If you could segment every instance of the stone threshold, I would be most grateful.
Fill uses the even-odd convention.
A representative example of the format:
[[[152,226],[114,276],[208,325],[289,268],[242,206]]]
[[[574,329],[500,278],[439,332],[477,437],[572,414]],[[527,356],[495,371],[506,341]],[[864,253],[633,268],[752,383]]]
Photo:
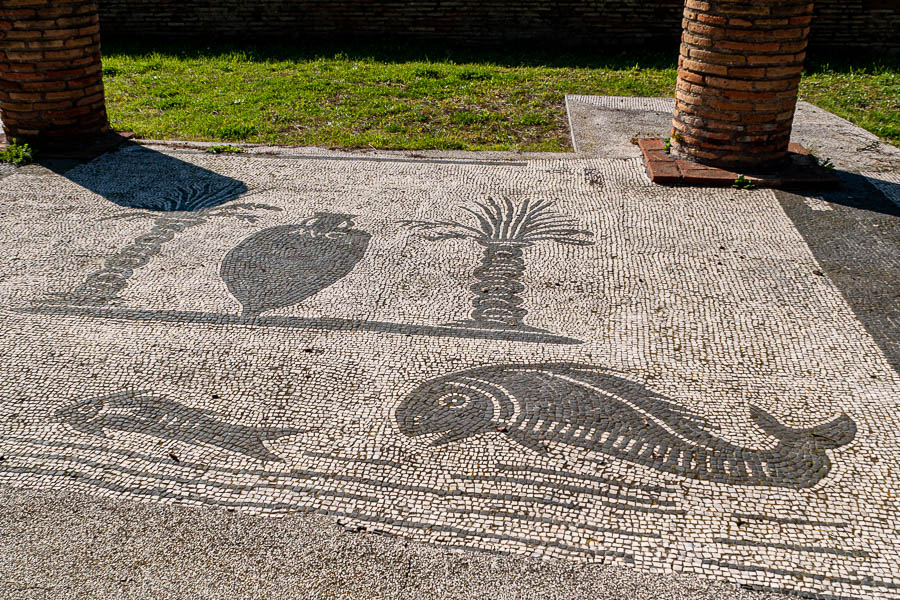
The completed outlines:
[[[704,187],[732,187],[742,175],[747,185],[758,188],[796,189],[801,188],[836,188],[840,186],[840,182],[833,170],[821,166],[810,152],[800,144],[794,143],[789,144],[789,163],[775,171],[760,173],[747,172],[741,173],[704,165],[678,158],[665,149],[665,141],[661,138],[641,138],[636,141],[643,156],[651,180],[658,184],[699,186]]]

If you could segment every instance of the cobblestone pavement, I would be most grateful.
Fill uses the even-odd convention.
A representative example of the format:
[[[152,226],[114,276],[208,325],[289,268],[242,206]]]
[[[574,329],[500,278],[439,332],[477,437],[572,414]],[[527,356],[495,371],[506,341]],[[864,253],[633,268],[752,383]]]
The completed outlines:
[[[898,499],[900,440],[900,382],[889,343],[859,311],[873,303],[854,298],[821,249],[828,239],[812,220],[841,199],[795,197],[774,192],[672,188],[651,185],[638,159],[473,160],[360,156],[313,149],[221,156],[183,149],[131,146],[60,174],[24,169],[3,178],[0,196],[0,483],[14,487],[230,509],[249,514],[320,513],[351,527],[462,548],[698,575],[768,590],[787,590],[823,598],[900,598]],[[890,177],[871,174],[858,185],[884,202],[870,229],[896,227]],[[896,260],[888,247],[875,260]],[[887,290],[898,282],[885,272]]]

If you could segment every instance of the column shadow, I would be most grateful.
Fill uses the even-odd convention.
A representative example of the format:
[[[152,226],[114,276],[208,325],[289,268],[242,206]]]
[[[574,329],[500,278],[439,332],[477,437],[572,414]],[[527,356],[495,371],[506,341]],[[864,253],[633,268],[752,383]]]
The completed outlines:
[[[102,267],[86,276],[82,282],[69,291],[52,293],[45,300],[50,303],[78,306],[102,306],[117,302],[136,269],[144,266],[162,251],[164,245],[187,230],[205,223],[213,217],[228,217],[251,222],[258,220],[260,210],[282,210],[268,205],[233,201],[248,193],[248,186],[243,182],[166,154],[134,144],[127,144],[117,152],[107,154],[87,163],[75,164],[71,161],[47,161],[46,166],[58,174],[114,204],[129,210],[104,219],[148,221],[148,229],[106,259]]]
[[[841,292],[849,306],[883,352],[894,369],[900,372],[900,278],[896,277],[900,268],[900,185],[885,179],[839,171],[842,189],[811,193],[780,191],[776,194],[783,208],[807,243],[821,268],[821,274],[828,277]],[[881,377],[880,373],[872,373],[873,378]]]
[[[154,150],[134,144],[124,144],[118,152],[104,155],[88,163],[80,164],[74,161],[56,160],[43,161],[43,165],[60,175],[121,207],[162,212],[193,212],[214,207],[236,199],[247,192],[248,188],[244,182],[218,173]]]

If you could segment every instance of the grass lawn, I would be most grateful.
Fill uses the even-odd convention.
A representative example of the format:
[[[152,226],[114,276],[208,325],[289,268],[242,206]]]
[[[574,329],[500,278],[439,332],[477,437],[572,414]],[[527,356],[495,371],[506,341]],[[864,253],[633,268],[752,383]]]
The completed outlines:
[[[463,51],[451,53],[437,47],[408,46],[260,47],[154,47],[104,42],[104,70],[109,114],[113,128],[134,131],[141,138],[221,141],[362,148],[571,151],[564,104],[565,94],[672,96],[675,87],[677,48],[665,54],[637,53],[609,55],[530,51]],[[862,126],[900,147],[900,60],[812,62],[802,83],[801,97]]]

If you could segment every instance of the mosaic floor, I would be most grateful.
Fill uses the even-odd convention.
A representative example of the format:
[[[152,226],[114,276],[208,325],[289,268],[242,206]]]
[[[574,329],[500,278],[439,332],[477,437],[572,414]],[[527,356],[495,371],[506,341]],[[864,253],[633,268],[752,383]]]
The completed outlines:
[[[899,598],[900,377],[820,265],[772,192],[653,187],[640,160],[561,159],[518,162],[368,158],[308,149],[288,155],[226,156],[133,146],[60,175],[11,174],[0,188],[0,483],[34,488],[76,490],[118,498],[218,506],[260,514],[308,511],[333,515],[352,526],[458,547],[627,565],[654,572],[690,572],[767,589],[803,592],[826,598]]]

